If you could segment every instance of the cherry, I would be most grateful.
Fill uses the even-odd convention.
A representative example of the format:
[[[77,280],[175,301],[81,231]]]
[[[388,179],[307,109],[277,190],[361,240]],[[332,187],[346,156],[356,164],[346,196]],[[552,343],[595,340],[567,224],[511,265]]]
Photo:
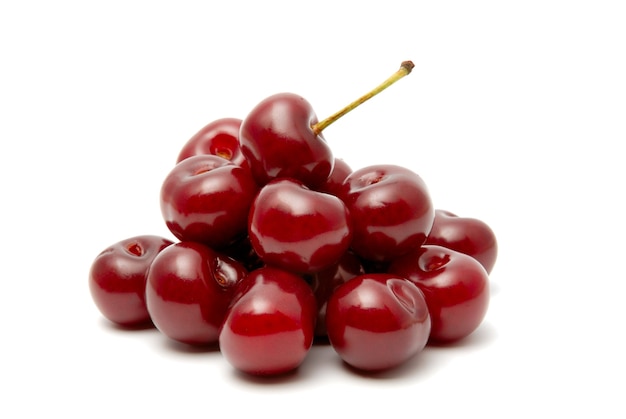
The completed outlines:
[[[310,188],[316,188],[326,181],[333,169],[334,159],[332,152],[321,133],[325,128],[350,111],[410,73],[414,66],[411,61],[402,62],[400,69],[376,88],[329,117],[319,122],[317,117],[310,103],[300,96],[292,93],[279,93],[266,98],[256,105],[243,120],[240,131],[239,139],[242,152],[248,161],[253,175],[259,184],[263,185],[276,178],[292,177],[301,181]]]
[[[263,267],[252,272],[241,283],[238,291],[226,315],[219,337],[220,350],[228,362],[240,371],[256,375],[275,375],[292,371],[302,364],[312,345],[317,311],[315,298],[309,285],[299,276],[277,268]]]
[[[149,267],[156,255],[172,243],[170,240],[154,235],[142,235],[122,240],[108,247],[97,256],[91,265],[88,282],[91,294],[95,304],[103,316],[112,322],[127,327],[134,327],[150,323],[150,317],[146,305],[145,296],[146,278]]]
[[[319,271],[337,263],[350,246],[352,234],[350,217],[344,203],[338,198],[332,195],[311,190],[297,180],[287,178],[274,180],[262,187],[252,204],[249,217],[248,235],[253,248],[264,263],[297,273],[307,273]]]
[[[305,276],[314,291],[318,307],[318,315],[316,325],[315,335],[319,337],[326,336],[326,308],[327,302],[330,297],[338,287],[354,277],[364,274],[365,271],[359,259],[351,252],[346,252],[342,257],[338,263],[317,273]]]
[[[400,276],[382,273],[359,275],[340,286],[331,296],[327,303],[326,320],[327,334],[332,347],[344,361],[355,368],[371,371],[387,370],[399,366],[420,352],[427,343],[431,326],[430,316],[424,296],[418,287],[410,281]]]
[[[178,163],[188,157],[196,155],[206,154],[215,155],[231,161],[236,164],[247,168],[248,164],[240,148],[239,143],[239,132],[242,120],[235,118],[222,118],[211,122],[205,126],[186,142],[178,156],[176,162]]]
[[[172,169],[164,181],[161,190],[160,201],[162,214],[169,230],[181,241],[194,241],[206,244],[216,249],[224,248],[246,235],[248,212],[258,188],[249,170],[223,158],[213,155],[196,155],[183,160]]]
[[[290,93],[281,93],[269,97],[258,104],[243,121],[240,132],[240,143],[242,152],[248,161],[252,172],[257,182],[262,185],[273,179],[281,177],[292,177],[298,179],[311,186],[315,186],[326,180],[332,170],[333,158],[332,152],[323,136],[313,131],[312,126],[319,121],[310,104],[303,97]]]
[[[235,293],[237,286],[247,274],[245,268],[237,262],[200,243],[190,242],[179,242],[162,251],[154,260],[149,270],[146,291],[147,308],[156,327],[166,336],[176,341],[192,345],[205,345],[217,343],[219,331],[228,307]]]
[[[409,169],[394,165],[372,165],[355,171],[346,178],[340,196],[347,205],[353,221],[353,237],[352,248],[356,254],[367,260],[380,263],[394,259],[422,245],[430,232],[434,219],[434,210],[427,187],[421,177]]]
[[[478,260],[490,274],[496,262],[498,249],[496,237],[492,229],[484,222],[474,218],[460,217],[448,211],[437,209],[435,215],[433,226],[425,244],[439,245],[471,256]]]
[[[405,277],[414,282],[423,292],[429,309],[432,322],[431,341],[436,342],[451,342],[464,338],[473,332],[482,322],[486,314],[489,301],[489,291],[488,274],[482,265],[471,256],[438,245],[425,245],[393,261],[389,267],[389,272]]]

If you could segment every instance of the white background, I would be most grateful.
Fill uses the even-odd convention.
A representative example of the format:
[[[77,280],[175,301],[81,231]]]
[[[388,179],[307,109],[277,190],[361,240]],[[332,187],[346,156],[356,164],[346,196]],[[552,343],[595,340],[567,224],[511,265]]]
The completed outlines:
[[[0,6],[0,232],[3,243],[0,276],[0,417],[120,417],[316,417],[567,417],[623,417],[625,292],[624,143],[626,133],[626,12],[621,1],[517,1],[362,2],[318,1],[141,2],[133,1],[84,2],[61,0],[4,2]],[[499,236],[500,256],[492,275],[492,301],[486,320],[476,333],[456,346],[428,349],[399,370],[371,377],[359,375],[344,367],[330,347],[315,347],[297,373],[281,379],[252,379],[235,372],[218,352],[193,351],[167,341],[157,330],[123,331],[111,326],[96,310],[87,288],[87,274],[93,258],[110,243],[142,233],[169,236],[157,207],[160,185],[185,141],[208,122],[224,116],[243,117],[261,98],[288,90],[308,98],[322,119],[387,78],[405,59],[417,64],[412,74],[327,129],[324,134],[335,152],[354,168],[377,163],[404,164],[425,178],[437,207],[486,221]]]

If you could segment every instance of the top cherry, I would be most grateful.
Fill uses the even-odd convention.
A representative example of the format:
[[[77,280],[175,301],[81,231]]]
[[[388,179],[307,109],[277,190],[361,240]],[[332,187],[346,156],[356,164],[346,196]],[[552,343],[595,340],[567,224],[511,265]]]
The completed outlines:
[[[311,104],[302,97],[292,93],[278,93],[263,100],[255,106],[242,122],[239,137],[241,150],[248,162],[253,175],[259,185],[263,185],[276,178],[287,177],[295,178],[311,188],[316,188],[327,180],[333,168],[334,158],[331,150],[321,132],[336,120],[411,72],[415,64],[406,60],[395,73],[377,87],[331,116],[319,122]]]
[[[246,168],[248,164],[240,149],[239,140],[239,133],[242,121],[241,119],[227,117],[215,120],[206,125],[187,141],[180,151],[176,162],[178,163],[186,158],[200,154],[206,154],[215,155],[231,161],[236,164]]]

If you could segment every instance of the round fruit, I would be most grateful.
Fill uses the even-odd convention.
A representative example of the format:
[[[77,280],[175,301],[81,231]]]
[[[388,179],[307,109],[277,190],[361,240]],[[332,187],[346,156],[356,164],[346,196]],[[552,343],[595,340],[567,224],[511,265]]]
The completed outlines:
[[[332,195],[311,190],[295,179],[277,179],[263,186],[255,199],[250,210],[248,232],[252,247],[264,263],[298,273],[308,273],[320,271],[337,263],[350,246],[352,234],[351,221],[345,205],[340,199]]]
[[[436,245],[425,245],[418,249],[393,261],[389,267],[389,272],[405,277],[414,282],[423,292],[428,305],[432,321],[431,340],[435,342],[449,342],[461,339],[475,331],[482,322],[486,314],[489,302],[489,280],[487,272],[479,262],[472,257],[462,253]]]
[[[399,276],[390,274],[365,274],[353,278],[337,289],[328,300],[326,314],[326,325],[329,341],[334,349],[344,361],[355,368],[371,371],[385,370],[399,366],[420,352],[425,346],[428,340],[431,324],[428,308],[422,292],[412,282]]]
[[[217,342],[220,327],[237,286],[248,272],[237,262],[215,251],[203,244],[191,242],[179,242],[168,247],[155,258],[149,270],[146,291],[147,308],[155,325],[163,334],[172,339],[183,343],[197,345],[213,344]]]
[[[380,262],[389,261],[417,248],[424,243],[431,230],[434,219],[434,210],[426,184],[419,175],[404,167],[393,165],[372,165],[352,172],[345,180],[340,196],[346,204],[351,215],[353,226],[353,237],[352,248],[357,255],[369,261]]]
[[[254,375],[276,375],[294,370],[303,362],[312,345],[316,318],[316,303],[312,290],[304,280],[296,275],[276,268],[264,267],[254,271],[243,281],[228,311],[219,336],[220,350],[229,363],[239,370]]]
[[[437,209],[435,212],[435,217],[432,229],[425,243],[426,244],[438,245],[467,254],[478,260],[489,273],[493,270],[497,257],[498,249],[496,237],[492,229],[484,222],[474,218],[460,217],[448,211]]]
[[[187,158],[176,165],[166,177],[162,185],[160,197],[161,211],[168,228],[180,241],[189,241],[200,242],[216,249],[221,249],[246,236],[248,212],[258,188],[249,170],[223,158],[213,155],[198,155]]]
[[[332,170],[334,161],[332,152],[322,135],[314,132],[313,125],[318,122],[311,105],[303,97],[290,93],[279,93],[263,100],[243,120],[240,132],[240,146],[255,178],[261,186],[274,179],[284,177],[291,177],[301,181],[312,188],[325,182]]]
[[[240,166],[247,167],[248,163],[242,153],[239,144],[239,132],[242,120],[235,118],[223,118],[214,121],[206,125],[191,138],[188,141],[181,150],[176,161],[178,163],[186,158],[196,155],[208,154],[218,156],[230,161]]]
[[[120,325],[131,327],[150,323],[150,317],[146,305],[145,296],[146,278],[149,267],[157,254],[173,243],[169,240],[155,235],[143,235],[126,239],[109,246],[96,257],[91,266],[88,279],[89,287],[94,303],[105,318]]]

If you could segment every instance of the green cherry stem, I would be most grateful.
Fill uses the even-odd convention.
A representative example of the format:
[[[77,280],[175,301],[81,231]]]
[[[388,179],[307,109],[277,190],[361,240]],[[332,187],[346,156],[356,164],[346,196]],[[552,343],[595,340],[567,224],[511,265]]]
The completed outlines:
[[[315,134],[315,135],[319,135],[322,131],[334,122],[349,112],[384,90],[402,78],[410,74],[414,66],[413,61],[404,61],[398,70],[382,83],[372,90],[351,103],[334,114],[319,122],[310,126]]]

